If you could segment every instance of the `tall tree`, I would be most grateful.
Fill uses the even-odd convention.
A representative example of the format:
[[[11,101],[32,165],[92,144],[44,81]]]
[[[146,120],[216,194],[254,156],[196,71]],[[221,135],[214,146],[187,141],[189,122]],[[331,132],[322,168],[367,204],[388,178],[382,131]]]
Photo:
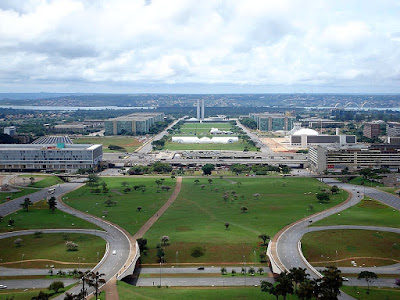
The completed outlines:
[[[319,286],[321,290],[320,293],[323,299],[337,299],[337,298],[340,293],[340,287],[342,286],[343,282],[341,274],[341,271],[334,266],[328,266],[321,272],[324,276],[321,280],[321,282]]]
[[[367,283],[368,289],[367,293],[369,293],[370,289],[369,283],[378,278],[378,275],[376,273],[368,271],[363,271],[358,275],[358,279],[364,279]]]
[[[277,290],[275,286],[271,283],[266,281],[261,281],[261,291],[264,292],[268,292],[270,294],[275,296],[277,300],[278,300],[279,295],[280,295]]]
[[[278,275],[276,282],[277,281],[276,289],[279,295],[282,295],[284,299],[285,300],[287,296],[287,294],[293,294],[293,286],[292,281],[288,272],[286,271],[285,271]]]
[[[300,268],[293,268],[289,270],[290,272],[290,276],[292,280],[295,285],[295,291],[297,291],[297,286],[301,283],[305,281],[309,275],[309,274],[306,273],[306,269],[304,268],[298,267]]]
[[[55,211],[57,204],[56,199],[55,197],[51,197],[48,201],[49,209],[53,212]]]
[[[29,210],[29,206],[33,205],[32,200],[31,202],[30,198],[26,197],[24,200],[24,202],[20,204],[27,212]]]
[[[216,169],[215,168],[214,164],[205,164],[202,168],[202,170],[205,176],[206,175],[211,175],[212,171]]]
[[[102,277],[106,275],[103,273],[99,273],[98,271],[96,272],[89,272],[86,277],[88,279],[87,282],[89,285],[90,286],[95,288],[95,299],[98,299],[99,289],[102,285],[106,283],[106,281],[100,277]]]

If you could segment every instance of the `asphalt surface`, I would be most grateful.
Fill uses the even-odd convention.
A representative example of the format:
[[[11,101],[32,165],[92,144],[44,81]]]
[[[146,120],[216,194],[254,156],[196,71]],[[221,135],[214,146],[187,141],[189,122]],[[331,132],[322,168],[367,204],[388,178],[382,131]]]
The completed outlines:
[[[377,274],[400,274],[400,263],[399,263],[387,266],[371,267],[339,267],[343,274],[344,273],[358,273],[362,270],[363,271],[368,271],[373,272]],[[325,269],[323,268],[317,267],[316,269],[319,271]]]
[[[191,278],[169,277],[163,277],[163,273],[161,273],[161,285],[164,286],[245,286],[245,285],[249,286],[260,285],[260,281],[268,281],[272,283],[274,282],[273,278],[269,277],[258,277],[248,276],[244,277],[240,275],[234,276],[228,273],[225,277],[195,277]],[[155,286],[160,285],[160,277],[156,278],[138,278],[136,285],[139,286]]]
[[[114,277],[115,277],[118,271],[125,266],[130,254],[130,242],[128,237],[118,228],[98,218],[73,209],[59,201],[57,203],[57,209],[83,219],[96,225],[106,231],[106,235],[102,236],[109,242],[109,251],[101,265],[94,270],[107,274],[102,278],[108,281]],[[15,199],[7,202],[0,205],[0,215],[5,216],[22,208],[20,205],[26,197],[29,197],[32,202],[37,202],[51,196],[53,196],[57,198],[81,186],[82,182],[70,182],[51,187],[49,188],[55,188],[54,194],[50,195],[47,193],[48,188],[38,192]],[[81,287],[77,286],[69,290],[70,293],[78,293]],[[15,236],[19,234],[24,234],[24,232],[12,232],[4,235],[10,234]],[[32,282],[30,288],[37,287],[38,282]],[[65,295],[61,295],[54,299],[63,299]],[[23,288],[29,288],[25,282]],[[10,288],[13,286],[10,284],[6,285]],[[89,294],[93,289],[88,289]],[[45,232],[45,229],[39,230]],[[111,254],[115,251],[115,255]],[[39,231],[37,229],[33,231]]]
[[[351,192],[350,201],[347,202],[339,206],[306,219],[298,222],[287,229],[279,238],[277,242],[277,252],[279,259],[286,269],[290,269],[294,267],[300,267],[305,268],[312,278],[318,278],[319,276],[315,269],[305,263],[305,258],[303,261],[302,254],[298,248],[302,235],[307,232],[319,230],[324,227],[308,227],[311,221],[315,222],[331,215],[336,214],[360,202],[364,193],[368,196],[398,209],[400,208],[400,199],[396,196],[367,187],[341,183],[334,179],[326,178],[322,180],[329,185],[336,185]],[[363,229],[381,231],[388,231],[400,233],[400,230],[396,228],[384,228],[377,226],[345,226],[335,226],[329,228],[358,229]],[[395,283],[393,279],[381,279],[374,282],[378,286],[391,286]],[[361,281],[350,279],[350,281],[344,283],[347,285],[362,285]],[[340,299],[353,299],[345,294],[341,294]]]
[[[28,279],[6,280],[2,280],[0,284],[6,285],[8,290],[9,289],[29,289],[44,288],[48,288],[55,280],[63,282],[65,286],[67,286],[73,284],[78,281],[75,279],[70,279],[56,278],[54,279]]]
[[[255,142],[257,147],[260,147],[260,151],[263,153],[267,153],[272,155],[277,153],[274,152],[259,139],[257,135],[251,132],[248,128],[241,124],[239,120],[235,120],[237,121],[238,128],[239,127]]]
[[[211,273],[216,274],[220,274],[221,272],[221,267],[219,266],[217,267],[204,267],[204,270],[198,270],[198,267],[176,267],[172,268],[170,267],[162,268],[162,272],[166,274],[209,274]],[[160,268],[141,268],[136,270],[142,274],[159,274],[160,270]],[[226,267],[228,273],[229,273],[233,270],[235,270],[238,274],[242,271],[241,270],[242,267]],[[248,271],[249,267],[253,267],[257,272],[258,266],[253,266],[249,263],[246,267]],[[263,267],[264,268],[264,272],[268,272],[270,270]]]
[[[44,275],[49,275],[49,272],[51,268],[45,269],[32,269],[18,268],[14,268],[0,267],[0,276],[23,276]],[[67,269],[61,268],[53,268],[54,272],[54,275],[60,270],[67,273],[74,269],[68,268]],[[87,270],[88,269],[82,268],[76,270],[81,271],[83,272]]]

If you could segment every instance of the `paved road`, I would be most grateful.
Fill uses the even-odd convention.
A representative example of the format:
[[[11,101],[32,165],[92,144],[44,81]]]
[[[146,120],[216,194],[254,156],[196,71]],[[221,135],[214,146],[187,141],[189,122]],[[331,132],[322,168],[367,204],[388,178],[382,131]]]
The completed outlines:
[[[21,204],[27,196],[34,203],[46,199],[51,196],[57,197],[64,194],[69,192],[81,186],[81,183],[77,182],[69,182],[71,183],[66,183],[58,185],[53,186],[25,196],[17,198],[11,201],[0,204],[0,213],[3,217],[20,209],[21,209]],[[55,188],[54,194],[50,195],[47,190],[50,188]]]
[[[348,184],[344,184],[332,179],[327,178],[322,180],[329,185],[336,185],[351,192],[350,200],[342,204],[327,211],[318,214],[309,218],[300,221],[291,226],[282,233],[276,242],[276,251],[280,261],[284,266],[287,269],[298,267],[306,268],[308,273],[314,278],[316,278],[320,275],[311,266],[305,263],[299,250],[298,246],[302,236],[306,232],[316,230],[318,230],[318,227],[308,227],[311,219],[314,222],[340,212],[358,203],[363,196],[364,191],[367,196],[368,196],[399,209],[400,207],[400,202],[398,197],[370,188]],[[382,227],[370,227],[374,230],[384,230]],[[398,229],[390,228],[391,229],[385,228],[391,231],[400,233]],[[351,299],[346,295],[342,295],[340,299]],[[381,284],[388,283],[384,280],[376,282],[381,282]],[[360,226],[358,228],[366,229],[369,227]],[[346,226],[344,227],[349,229],[353,226]],[[358,281],[353,284],[360,284]],[[348,282],[347,284],[352,284],[352,282]]]
[[[400,274],[400,263],[399,263],[391,265],[376,267],[362,267],[362,269],[359,267],[340,267],[340,270],[344,273],[358,273],[362,270],[363,271],[368,271],[373,272],[377,274]],[[316,267],[318,271],[322,270],[325,268]]]
[[[116,255],[107,255],[103,263],[95,271],[107,274],[103,278],[108,281],[116,276],[117,272],[126,265],[127,260],[130,256],[131,246],[130,240],[122,230],[107,222],[95,217],[73,209],[59,201],[57,204],[57,209],[88,221],[96,225],[105,230],[108,234],[109,239],[110,253],[116,250]],[[20,205],[27,196],[23,196],[0,205],[0,215],[4,216],[21,209]],[[83,184],[79,182],[70,182],[55,186],[55,192],[52,196],[59,197],[79,187]],[[28,195],[32,202],[37,202],[49,196],[46,188],[44,190]],[[80,286],[73,288],[68,292],[76,293],[79,292]],[[63,294],[55,299],[64,299]],[[17,234],[17,232],[13,232],[13,234]]]
[[[28,279],[6,280],[2,280],[0,284],[6,285],[8,289],[23,289],[42,288],[48,288],[55,280],[64,282],[65,286],[73,284],[78,280],[74,279],[68,279],[58,278],[56,279]]]
[[[219,266],[217,267],[204,267],[204,270],[198,270],[197,267],[177,267],[173,268],[169,267],[162,268],[162,273],[171,274],[209,274],[211,273],[216,274],[220,274],[221,272],[221,267]],[[160,270],[160,268],[141,268],[137,270],[141,274],[159,274]],[[241,267],[226,267],[229,274],[232,270],[234,270],[239,274],[241,271]],[[246,268],[252,267],[252,265],[248,264]],[[257,272],[258,266],[255,267],[253,266]],[[265,271],[269,271],[269,269],[264,268]]]
[[[22,276],[43,275],[49,275],[50,268],[46,269],[30,269],[14,268],[0,267],[0,276]],[[63,268],[54,268],[54,275],[60,270],[67,273],[74,269],[70,268],[65,269]],[[76,270],[81,271],[83,272],[87,270],[87,268],[80,268],[82,269],[78,269]]]
[[[165,277],[163,278],[161,273],[161,285],[164,286],[243,286],[260,285],[260,281],[268,281],[272,283],[274,282],[273,278],[269,277],[256,277],[248,276],[244,277],[240,276],[234,276],[234,277],[229,274],[223,277],[203,277],[185,278],[173,277],[167,278]],[[154,286],[160,285],[160,277],[156,278],[138,278],[136,286]]]
[[[272,155],[277,153],[274,152],[258,138],[258,136],[250,131],[248,128],[241,124],[239,120],[236,119],[237,123],[238,126],[255,142],[257,147],[260,147],[260,151],[263,153],[267,153]]]
[[[183,120],[186,116],[176,120],[172,123],[166,128],[161,132],[153,137],[153,138],[149,140],[149,142],[137,151],[136,151],[137,153],[146,154],[152,151],[152,141],[160,140],[162,137],[168,134],[167,130],[171,128],[178,122],[181,120]]]

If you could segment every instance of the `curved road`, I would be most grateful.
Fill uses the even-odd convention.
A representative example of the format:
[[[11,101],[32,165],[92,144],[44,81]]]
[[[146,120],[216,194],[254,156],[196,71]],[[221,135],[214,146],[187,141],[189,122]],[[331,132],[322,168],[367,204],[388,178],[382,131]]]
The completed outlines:
[[[271,243],[271,256],[281,270],[296,267],[306,268],[308,273],[314,278],[320,277],[319,272],[310,265],[305,259],[301,251],[300,242],[302,235],[306,232],[314,230],[318,230],[318,227],[308,227],[310,221],[314,222],[340,212],[360,202],[365,191],[365,195],[375,199],[400,210],[400,198],[396,196],[371,188],[342,183],[330,178],[322,180],[329,185],[335,185],[350,192],[348,200],[341,204],[332,208],[304,219],[298,221],[284,229],[274,237]],[[342,294],[339,299],[352,299],[349,295]],[[384,230],[383,228],[376,226],[374,230]],[[367,226],[358,226],[358,228],[367,229]],[[398,232],[398,229],[390,228],[391,231]],[[355,226],[347,226],[348,229]],[[357,282],[356,284],[361,284]]]
[[[107,233],[103,231],[86,229],[36,229],[34,230],[25,230],[12,232],[0,233],[0,239],[2,239],[19,236],[29,235],[33,235],[35,232],[40,231],[44,233],[78,233],[94,235],[98,236],[106,240],[109,245],[114,242],[112,237]],[[12,289],[31,288],[46,288],[56,279],[28,279],[24,280],[18,279],[11,280],[2,280],[1,283]],[[21,271],[16,274],[16,269],[2,268],[2,275],[5,276],[4,272],[11,273],[7,276],[24,275],[38,275],[36,274],[47,275],[49,270],[37,269],[39,270],[26,269],[22,269],[22,273]],[[69,279],[57,278],[58,281],[63,281],[65,285],[70,285],[77,282],[80,279]],[[104,258],[108,257],[106,252]]]
[[[131,251],[136,251],[135,247],[131,243],[131,241],[125,232],[116,226],[103,220],[74,209],[66,205],[61,201],[57,201],[57,208],[60,210],[92,223],[105,230],[111,238],[109,241],[109,254],[116,250],[116,255],[106,255],[106,257],[102,264],[94,269],[92,270],[107,274],[103,277],[107,282],[112,279],[126,266],[131,254]],[[25,197],[29,197],[32,202],[37,202],[50,196],[45,188],[44,190],[9,201],[0,205],[0,215],[5,216],[18,210],[21,209],[20,204],[24,201]],[[56,185],[49,188],[56,188],[53,196],[60,200],[61,196],[74,190],[82,186],[83,182],[69,182],[64,184]],[[80,289],[80,285],[69,290],[68,292],[76,294]],[[65,295],[61,295],[55,299],[63,299]],[[91,293],[93,289],[88,289],[88,293]],[[77,181],[82,181],[82,179]]]

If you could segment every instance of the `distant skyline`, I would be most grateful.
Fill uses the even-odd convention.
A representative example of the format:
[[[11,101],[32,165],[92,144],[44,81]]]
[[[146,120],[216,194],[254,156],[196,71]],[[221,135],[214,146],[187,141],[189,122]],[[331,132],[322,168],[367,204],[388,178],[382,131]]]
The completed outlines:
[[[98,93],[344,93],[400,93],[400,2],[396,0],[367,1],[271,0],[136,0],[59,0],[55,1],[35,0],[1,0],[0,5],[0,93],[23,92]]]

